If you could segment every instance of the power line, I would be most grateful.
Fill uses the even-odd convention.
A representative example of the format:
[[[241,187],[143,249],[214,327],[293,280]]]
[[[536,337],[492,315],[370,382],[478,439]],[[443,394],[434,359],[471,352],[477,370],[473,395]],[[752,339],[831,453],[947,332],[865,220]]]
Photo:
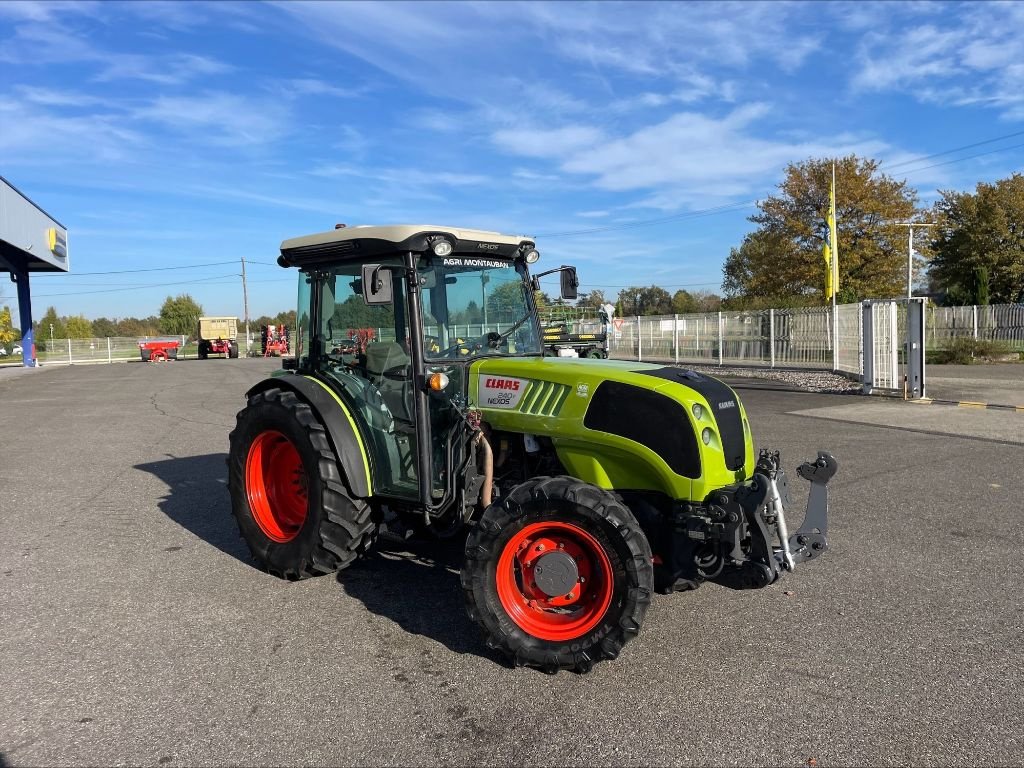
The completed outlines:
[[[893,164],[887,165],[883,163],[882,166],[890,169],[908,165],[965,150],[1019,136],[1024,135],[1024,131],[1016,132],[959,147]],[[1009,149],[1014,147],[1006,147],[1005,149]],[[969,158],[960,158],[963,159],[971,159]]]
[[[933,168],[947,165],[966,160],[974,159],[980,157],[1012,149],[1024,147],[1024,143],[1017,144],[991,150],[960,158],[933,164],[919,168],[912,169],[906,173],[910,174],[917,173],[917,172]]]
[[[64,273],[57,272],[37,273],[43,276],[61,276],[66,279],[84,276],[115,275],[186,269],[194,269],[235,264],[236,260],[198,264],[193,264],[152,268],[108,271]],[[246,260],[248,264],[257,264],[265,266],[280,266],[264,262]]]

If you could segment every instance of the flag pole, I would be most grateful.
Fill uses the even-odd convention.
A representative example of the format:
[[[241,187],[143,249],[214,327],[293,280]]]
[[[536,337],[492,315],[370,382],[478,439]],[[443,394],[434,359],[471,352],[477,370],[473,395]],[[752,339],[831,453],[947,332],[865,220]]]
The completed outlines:
[[[832,166],[832,192],[830,204],[831,206],[831,214],[833,225],[830,231],[830,238],[836,242],[831,242],[832,268],[832,283],[833,287],[832,302],[834,308],[837,304],[836,295],[838,288],[838,238],[837,233],[838,229],[838,225],[836,221],[835,200],[835,164],[833,161]]]
[[[838,226],[836,221],[835,202],[835,161],[832,165],[832,191],[830,202],[831,225],[829,234],[831,243],[832,273],[832,311],[833,331],[832,335],[833,359],[833,371],[838,370],[838,348],[839,344],[838,333],[838,313],[836,296],[838,289]]]

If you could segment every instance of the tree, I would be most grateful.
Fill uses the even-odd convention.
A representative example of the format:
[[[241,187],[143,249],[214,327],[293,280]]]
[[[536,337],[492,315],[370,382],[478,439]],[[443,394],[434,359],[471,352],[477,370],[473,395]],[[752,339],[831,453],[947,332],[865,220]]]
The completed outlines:
[[[64,324],[62,320],[57,314],[55,307],[50,306],[36,325],[35,330],[35,338],[38,349],[45,349],[45,345],[51,338],[56,339],[62,339],[66,337],[66,332]]]
[[[189,335],[195,333],[198,325],[199,317],[203,315],[203,308],[189,294],[182,294],[174,298],[168,296],[160,309],[159,324],[160,333],[175,335]]]
[[[937,226],[930,230],[933,256],[928,275],[952,296],[959,296],[966,303],[980,303],[980,296],[987,294],[992,303],[1013,303],[1024,301],[1024,175],[1015,174],[1010,177],[991,183],[979,183],[974,194],[943,191],[932,212]],[[983,289],[981,279],[987,282]]]
[[[152,317],[144,319],[130,317],[119,320],[116,325],[116,336],[127,337],[146,337],[160,334],[158,318]]]
[[[823,304],[825,267],[822,252],[827,236],[827,218],[832,177],[833,159],[812,159],[788,166],[778,194],[758,203],[759,212],[749,218],[759,228],[745,237],[739,248],[733,248],[725,263],[723,287],[729,298],[752,297],[778,303],[796,296],[814,297]],[[902,295],[906,276],[906,229],[898,224],[911,219],[917,212],[917,193],[904,182],[878,173],[879,161],[851,156],[835,160],[837,227],[841,300]]]
[[[602,290],[591,290],[593,291],[580,293],[576,303],[576,307],[587,308],[598,308],[608,302]]]
[[[99,338],[118,336],[116,322],[105,317],[101,317],[92,321],[92,336]]]
[[[672,297],[665,289],[653,285],[645,288],[637,287],[629,287],[620,291],[618,299],[629,315],[663,315],[672,314],[673,310]]]
[[[288,310],[278,313],[273,319],[273,324],[281,326],[285,326],[291,330],[294,330],[296,326],[296,310]]]
[[[82,315],[77,315],[65,318],[65,327],[67,338],[78,339],[93,338],[92,323]]]
[[[697,300],[687,290],[678,289],[672,297],[672,307],[673,313],[680,314],[687,314],[699,312]]]
[[[9,306],[4,306],[0,311],[0,345],[6,345],[20,340],[20,335],[13,326],[12,316]]]

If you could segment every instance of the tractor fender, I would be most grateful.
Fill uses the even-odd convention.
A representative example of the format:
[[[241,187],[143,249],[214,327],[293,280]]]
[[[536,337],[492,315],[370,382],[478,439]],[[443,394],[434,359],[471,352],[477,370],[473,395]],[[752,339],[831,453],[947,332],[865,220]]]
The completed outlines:
[[[270,389],[278,388],[290,391],[309,405],[325,428],[351,494],[355,497],[366,498],[373,494],[368,455],[350,407],[325,383],[315,378],[296,374],[290,374],[265,379],[247,391],[247,398]]]

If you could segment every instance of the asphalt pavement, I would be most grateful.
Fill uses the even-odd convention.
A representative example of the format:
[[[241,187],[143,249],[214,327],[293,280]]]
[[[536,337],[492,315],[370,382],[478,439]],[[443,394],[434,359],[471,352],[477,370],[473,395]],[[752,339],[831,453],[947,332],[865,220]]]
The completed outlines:
[[[928,396],[937,399],[980,402],[1008,406],[1024,407],[1024,363],[997,363],[991,364],[957,365],[928,365],[926,372],[926,388]]]
[[[428,543],[386,547],[339,575],[295,583],[278,580],[254,568],[230,518],[225,465],[227,438],[246,388],[273,370],[271,361],[240,359],[54,368],[0,380],[2,414],[0,477],[0,765],[809,765],[1024,765],[1024,595],[1021,570],[1024,445],[989,435],[984,422],[918,424],[904,420],[946,408],[757,389],[737,382],[759,444],[781,449],[789,470],[821,448],[834,452],[841,464],[832,488],[831,551],[765,590],[737,592],[709,584],[692,593],[656,597],[640,634],[615,662],[600,664],[587,676],[510,668],[485,648],[461,606],[457,547]],[[791,472],[794,502],[802,507],[807,486]],[[850,418],[849,405],[875,407]]]

